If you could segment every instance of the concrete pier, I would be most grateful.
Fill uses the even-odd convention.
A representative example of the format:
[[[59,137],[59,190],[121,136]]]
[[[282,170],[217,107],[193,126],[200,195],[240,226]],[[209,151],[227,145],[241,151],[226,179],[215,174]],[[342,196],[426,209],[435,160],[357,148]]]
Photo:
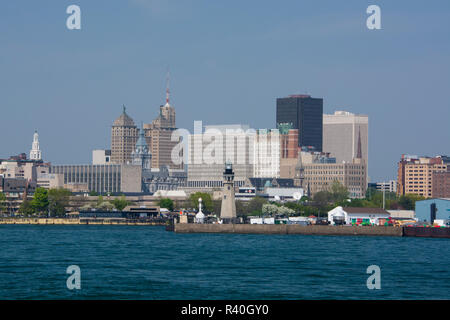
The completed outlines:
[[[254,234],[292,234],[315,235],[342,235],[346,236],[350,235],[371,236],[395,236],[399,237],[403,236],[403,228],[399,227],[378,226],[372,227],[348,226],[310,225],[312,226],[290,225],[282,224],[278,225],[252,224],[175,224],[174,231],[178,233],[231,233]]]

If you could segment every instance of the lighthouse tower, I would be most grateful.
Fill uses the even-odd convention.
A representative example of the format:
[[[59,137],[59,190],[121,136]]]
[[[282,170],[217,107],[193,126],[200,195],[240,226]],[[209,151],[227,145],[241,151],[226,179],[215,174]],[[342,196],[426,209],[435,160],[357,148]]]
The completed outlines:
[[[221,211],[220,216],[224,223],[232,223],[236,216],[236,209],[234,187],[234,174],[231,162],[227,161],[225,165],[225,169],[223,174],[224,178],[223,185],[223,193],[221,207]]]
[[[30,159],[33,160],[42,160],[42,156],[39,144],[39,136],[36,130],[33,137],[32,149],[30,151]]]

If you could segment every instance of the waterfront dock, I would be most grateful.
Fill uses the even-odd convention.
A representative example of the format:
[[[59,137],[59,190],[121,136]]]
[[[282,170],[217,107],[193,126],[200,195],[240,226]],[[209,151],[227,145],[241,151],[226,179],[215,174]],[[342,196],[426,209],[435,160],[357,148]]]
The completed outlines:
[[[346,226],[315,225],[305,226],[301,225],[275,224],[206,224],[178,223],[172,228],[174,232],[181,233],[231,233],[254,234],[292,234],[315,235],[342,235],[347,236],[351,235],[366,236],[390,236],[399,237],[403,236],[403,228],[399,227],[378,226],[374,227]]]

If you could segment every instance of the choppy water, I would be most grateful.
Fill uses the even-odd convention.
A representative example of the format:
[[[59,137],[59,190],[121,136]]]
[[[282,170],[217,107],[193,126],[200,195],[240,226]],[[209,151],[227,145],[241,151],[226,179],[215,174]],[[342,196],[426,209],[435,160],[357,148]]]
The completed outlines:
[[[0,299],[450,299],[450,241],[446,239],[431,239],[409,238],[281,235],[195,234],[177,234],[165,231],[163,227],[131,226],[48,226],[2,225],[0,229]],[[81,270],[81,290],[69,290],[66,286],[66,268],[70,265],[78,265]],[[368,266],[374,264],[381,268],[381,290],[368,290],[366,284]]]

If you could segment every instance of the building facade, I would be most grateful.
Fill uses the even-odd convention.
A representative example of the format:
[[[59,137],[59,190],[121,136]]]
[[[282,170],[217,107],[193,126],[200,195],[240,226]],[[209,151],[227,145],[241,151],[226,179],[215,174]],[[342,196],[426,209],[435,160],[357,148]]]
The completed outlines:
[[[444,174],[449,170],[450,164],[450,157],[446,156],[437,156],[433,158],[429,157],[418,157],[414,155],[402,155],[401,159],[398,163],[397,195],[414,194],[429,198],[434,197],[433,192],[433,187],[434,185],[433,176],[436,180],[435,192],[438,192],[440,186],[445,186],[446,183],[443,182],[448,175]],[[444,175],[435,175],[440,173]]]
[[[300,152],[299,163],[297,167],[297,175],[295,180],[300,181],[300,186],[307,190],[308,196],[314,196],[317,192],[329,190],[335,180],[347,188],[351,198],[364,198],[367,190],[366,173],[366,166],[363,159],[356,158],[350,163],[346,162],[336,163],[335,158],[331,158],[326,154],[306,152]]]
[[[313,98],[309,95],[291,95],[284,98],[278,98],[276,104],[276,121],[277,125],[285,123],[291,123],[293,129],[298,129],[298,145],[301,146],[314,147],[316,151],[323,151],[323,99],[319,98]]]
[[[62,174],[64,181],[64,185],[70,189],[70,185],[83,189],[83,185],[86,185],[88,191],[93,191],[104,194],[107,193],[134,193],[142,191],[142,169],[140,166],[112,164],[110,165],[51,165],[49,174]]]
[[[0,175],[0,192],[5,195],[5,203],[3,203],[4,208],[1,213],[10,216],[16,214],[22,203],[26,200],[31,200],[36,188],[36,183],[27,180],[22,178],[4,178]]]
[[[253,144],[254,148],[253,153],[253,177],[258,177],[280,178],[280,135],[278,129],[261,129],[256,131],[255,139]]]
[[[368,165],[368,116],[366,115],[355,114],[345,111],[337,111],[333,114],[323,114],[323,150],[330,153],[331,156],[336,158],[336,163],[347,162],[352,162],[353,159],[358,157],[358,153],[359,147],[361,152],[360,158],[364,159],[367,167]],[[359,145],[359,140],[362,143]]]
[[[415,215],[418,221],[422,221],[431,222],[431,206],[433,203],[436,207],[436,219],[441,219],[450,220],[450,198],[435,198],[431,199],[428,199],[415,202]]]
[[[97,149],[92,151],[92,164],[95,165],[102,165],[111,164],[111,150],[105,150]]]
[[[386,182],[380,182],[368,183],[368,187],[371,188],[373,188],[379,191],[384,191],[396,193],[397,191],[397,181],[395,180],[390,180]]]
[[[450,198],[450,167],[448,164],[447,167],[447,171],[445,172],[436,172],[432,173],[432,183],[433,181],[432,190],[432,197],[435,198]]]
[[[295,175],[295,170],[298,160],[298,154],[300,150],[298,143],[298,129],[292,129],[292,124],[290,123],[284,124],[282,123],[277,125],[280,133],[280,178],[294,179]]]
[[[217,126],[205,126],[204,132],[189,135],[188,140],[188,176],[186,188],[193,189],[213,189],[222,188],[223,184],[223,163],[228,161],[233,163],[234,179],[236,186],[242,186],[247,178],[253,176],[254,147],[255,131],[251,131],[247,125],[219,125]]]
[[[125,106],[123,106],[123,111],[121,115],[114,121],[111,132],[111,162],[115,164],[127,164],[131,162],[131,154],[135,147],[138,137],[138,130],[133,120],[126,112]]]
[[[186,179],[187,181],[186,171],[179,169],[171,169],[165,166],[158,168],[153,168],[149,170],[143,170],[143,191],[146,192],[154,193],[158,191],[166,191],[182,189],[186,186]]]
[[[141,124],[141,128],[139,130],[139,137],[134,150],[131,155],[132,161],[132,165],[139,166],[144,170],[148,170],[151,169],[151,162],[152,156],[149,150],[145,139],[145,134],[143,128]]]
[[[151,164],[151,168],[159,168],[163,166],[166,166],[172,169],[182,169],[183,165],[172,160],[172,151],[179,142],[180,140],[172,141],[172,136],[176,128],[176,113],[174,108],[170,103],[169,89],[167,89],[165,106],[161,104],[158,117],[153,120],[152,123],[144,124],[144,129],[146,141],[152,155]]]

